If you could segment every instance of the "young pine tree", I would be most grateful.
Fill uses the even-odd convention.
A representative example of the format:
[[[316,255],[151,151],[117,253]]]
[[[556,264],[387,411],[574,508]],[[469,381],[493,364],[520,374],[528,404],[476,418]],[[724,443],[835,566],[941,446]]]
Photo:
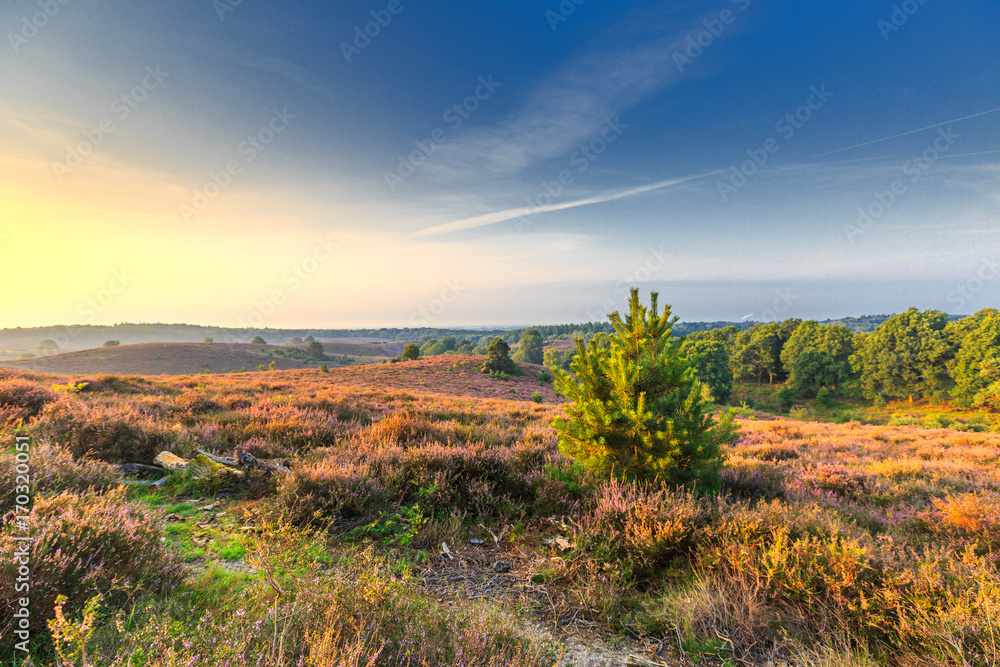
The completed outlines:
[[[671,318],[669,305],[658,314],[656,292],[652,293],[650,310],[639,304],[638,288],[631,289],[630,310],[624,321],[617,311],[608,316],[616,332],[608,337],[610,345],[604,346],[593,340],[588,347],[577,341],[577,352],[572,365],[577,378],[557,369],[557,389],[571,401],[564,406],[566,418],[557,418],[553,425],[558,430],[560,451],[589,467],[607,473],[642,479],[657,479],[672,484],[698,483],[699,488],[715,488],[718,483],[718,471],[722,464],[721,446],[733,438],[732,412],[716,423],[694,370],[681,352],[681,342],[670,335],[677,318]]]

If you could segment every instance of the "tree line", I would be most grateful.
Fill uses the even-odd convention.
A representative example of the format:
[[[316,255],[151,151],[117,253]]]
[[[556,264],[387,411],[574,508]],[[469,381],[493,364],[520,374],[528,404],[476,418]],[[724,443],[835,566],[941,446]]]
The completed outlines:
[[[784,385],[786,397],[814,398],[821,394],[859,395],[876,400],[922,397],[951,398],[960,406],[1000,409],[1000,311],[986,308],[969,317],[953,319],[941,311],[912,309],[886,318],[871,332],[859,332],[843,324],[825,324],[812,320],[789,319],[782,322],[756,324],[740,331],[735,325],[682,335],[681,352],[690,359],[702,382],[709,387],[716,403],[728,402],[735,382]],[[549,350],[544,354],[544,364],[554,369],[571,370],[574,353]],[[606,335],[598,334],[593,338],[598,346],[607,347]]]

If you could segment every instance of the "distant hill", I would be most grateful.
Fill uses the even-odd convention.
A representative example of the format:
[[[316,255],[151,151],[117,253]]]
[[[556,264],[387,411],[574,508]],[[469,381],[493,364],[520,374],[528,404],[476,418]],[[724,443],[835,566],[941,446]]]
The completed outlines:
[[[146,343],[200,343],[206,338],[213,338],[216,343],[249,343],[255,336],[260,336],[270,344],[286,344],[294,337],[304,338],[311,336],[322,341],[375,342],[411,341],[429,337],[438,338],[451,335],[477,343],[485,338],[487,342],[495,336],[507,334],[509,329],[478,330],[462,329],[394,328],[372,329],[241,329],[183,324],[137,324],[124,323],[106,326],[86,325],[56,326],[0,329],[0,351],[33,351],[41,340],[52,338],[62,350],[80,350],[100,347],[108,340],[118,340],[123,345]]]
[[[305,346],[252,345],[245,343],[169,343],[147,343],[98,348],[57,354],[33,359],[0,361],[0,366],[15,369],[66,375],[108,373],[133,375],[177,375],[203,373],[223,373],[241,369],[254,370],[260,365],[268,365],[273,361],[278,369],[315,368],[319,363],[278,356],[293,351],[304,352]],[[357,361],[375,361],[399,354],[403,344],[387,344],[382,346],[365,343],[326,343],[323,350],[329,355],[346,355]],[[346,364],[327,360],[328,367],[332,368]]]

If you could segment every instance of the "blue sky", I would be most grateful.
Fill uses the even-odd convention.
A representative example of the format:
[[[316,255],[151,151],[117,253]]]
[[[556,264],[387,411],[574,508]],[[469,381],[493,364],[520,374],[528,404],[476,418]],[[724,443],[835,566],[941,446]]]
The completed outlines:
[[[0,170],[0,278],[19,287],[0,311],[0,326],[86,322],[182,321],[231,326],[428,326],[551,323],[592,320],[623,306],[629,284],[657,291],[683,320],[819,318],[901,311],[913,306],[966,314],[998,302],[1000,186],[1000,6],[983,0],[815,3],[754,1],[604,3],[543,0],[494,6],[403,0],[263,3],[247,0],[103,3],[92,0],[8,0],[0,10]]]

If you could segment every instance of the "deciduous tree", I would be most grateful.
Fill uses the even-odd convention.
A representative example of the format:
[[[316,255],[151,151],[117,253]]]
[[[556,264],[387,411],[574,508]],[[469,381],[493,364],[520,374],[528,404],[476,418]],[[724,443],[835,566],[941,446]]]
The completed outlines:
[[[952,374],[956,384],[954,395],[957,403],[964,408],[974,405],[990,406],[992,400],[987,400],[987,396],[995,396],[998,392],[990,387],[998,378],[994,377],[1000,362],[1000,312],[992,310],[984,313],[982,317],[976,316],[978,325],[963,337],[952,368]],[[974,318],[965,318],[963,322]]]
[[[704,339],[702,340],[685,340],[682,346],[682,352],[695,369],[699,380],[709,387],[714,401],[720,404],[726,403],[731,396],[733,388],[733,374],[730,368],[730,355],[721,341]]]
[[[515,357],[516,361],[522,361],[528,363],[542,365],[544,360],[543,343],[543,339],[540,333],[536,329],[530,328],[524,331],[521,336],[518,351]]]
[[[950,381],[946,368],[954,355],[954,345],[945,331],[949,320],[943,312],[931,310],[921,312],[912,308],[890,318],[867,337],[861,355],[863,366],[862,385],[867,396],[874,397],[883,394],[893,397],[901,397],[936,392],[946,388]]]

